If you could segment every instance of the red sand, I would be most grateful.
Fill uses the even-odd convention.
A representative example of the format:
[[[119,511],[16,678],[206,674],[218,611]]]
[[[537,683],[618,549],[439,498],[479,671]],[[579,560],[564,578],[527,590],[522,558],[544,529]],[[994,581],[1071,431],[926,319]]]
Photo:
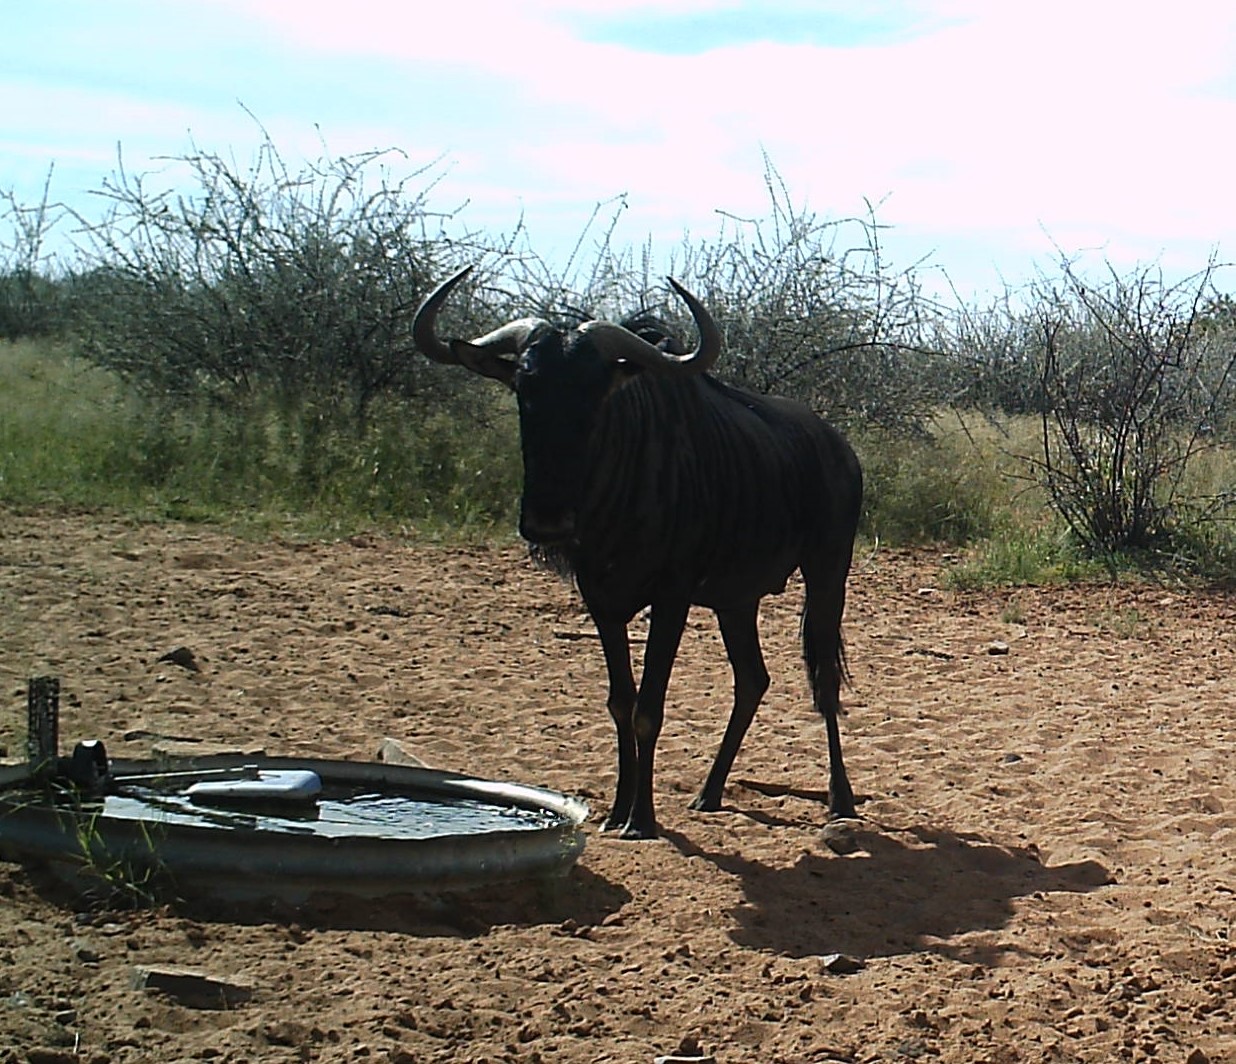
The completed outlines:
[[[624,843],[596,830],[612,795],[614,754],[599,647],[571,589],[529,565],[518,549],[442,549],[368,537],[331,545],[248,542],[202,527],[140,525],[96,516],[0,514],[0,678],[6,694],[0,740],[11,759],[23,751],[25,678],[46,673],[63,678],[62,739],[102,738],[115,756],[222,747],[371,760],[387,735],[432,765],[583,793],[594,808],[585,853],[572,875],[553,889],[502,888],[434,910],[406,899],[227,914],[160,909],[84,918],[38,872],[0,862],[0,1061],[446,1061],[640,1062],[680,1050],[736,1062],[1236,1061],[1236,599],[1146,585],[963,593],[940,590],[941,553],[879,551],[857,560],[846,629],[853,677],[842,735],[861,813],[857,851],[841,857],[822,842],[826,752],[798,661],[796,589],[764,603],[762,632],[773,684],[736,764],[721,813],[689,812],[728,715],[730,677],[712,615],[694,612],[673,679],[655,781],[662,840]],[[132,986],[138,966],[186,966],[253,987],[253,999],[226,1010],[202,1010]],[[195,651],[199,673],[155,660],[180,644]],[[853,975],[829,972],[826,958],[839,952],[864,963]]]

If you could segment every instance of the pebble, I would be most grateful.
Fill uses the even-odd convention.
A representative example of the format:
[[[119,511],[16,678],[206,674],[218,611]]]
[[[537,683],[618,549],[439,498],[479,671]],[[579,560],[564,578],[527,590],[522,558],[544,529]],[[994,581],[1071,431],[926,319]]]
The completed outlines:
[[[99,951],[87,943],[75,940],[71,944],[72,955],[79,961],[85,964],[94,965],[101,963],[103,956]]]
[[[846,855],[859,851],[860,845],[854,834],[854,821],[848,820],[832,820],[826,824],[822,830],[822,839],[829,848],[839,855]]]
[[[865,967],[865,963],[860,959],[841,953],[836,953],[821,956],[821,966],[826,972],[836,975],[845,975],[854,974],[860,971]]]

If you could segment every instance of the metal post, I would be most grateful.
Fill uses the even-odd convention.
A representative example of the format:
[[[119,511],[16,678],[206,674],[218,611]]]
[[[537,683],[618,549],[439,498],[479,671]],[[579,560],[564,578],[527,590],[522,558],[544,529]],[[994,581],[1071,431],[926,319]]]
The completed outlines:
[[[60,690],[59,677],[31,677],[28,686],[28,715],[27,756],[32,772],[38,772],[49,765],[54,766],[58,753],[59,729],[59,698]]]

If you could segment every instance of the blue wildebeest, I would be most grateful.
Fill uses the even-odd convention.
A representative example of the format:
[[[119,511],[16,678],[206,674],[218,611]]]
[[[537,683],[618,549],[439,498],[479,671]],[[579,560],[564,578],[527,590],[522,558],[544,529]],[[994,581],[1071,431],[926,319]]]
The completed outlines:
[[[782,592],[795,568],[801,570],[805,587],[801,642],[816,706],[826,724],[830,766],[829,803],[833,817],[854,817],[854,798],[843,763],[838,724],[840,686],[844,670],[841,621],[862,492],[862,473],[854,453],[839,433],[801,404],[733,388],[706,373],[721,351],[720,331],[699,300],[673,280],[669,281],[694,315],[700,344],[689,353],[668,336],[655,343],[622,325],[592,320],[566,333],[537,318],[518,319],[473,340],[439,339],[434,323],[445,300],[470,270],[464,269],[441,284],[421,305],[414,323],[414,343],[427,357],[498,380],[514,391],[518,404],[525,477],[519,531],[534,548],[568,566],[599,633],[609,676],[608,708],[617,729],[618,783],[606,829],[620,829],[624,838],[654,838],[653,761],[670,673],[692,603],[714,610],[735,677],[733,710],[714,764],[690,808],[716,811],[735,756],[769,682],[757,632],[758,606],[763,595]],[[644,607],[651,607],[641,683],[636,687],[631,666],[627,625]]]

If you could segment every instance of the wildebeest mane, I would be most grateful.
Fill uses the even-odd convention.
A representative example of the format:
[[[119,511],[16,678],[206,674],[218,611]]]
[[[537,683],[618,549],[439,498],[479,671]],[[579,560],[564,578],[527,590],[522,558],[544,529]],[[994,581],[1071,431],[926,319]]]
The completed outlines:
[[[528,544],[529,558],[536,567],[551,572],[565,581],[574,584],[575,572],[574,555],[569,546],[561,544]]]

